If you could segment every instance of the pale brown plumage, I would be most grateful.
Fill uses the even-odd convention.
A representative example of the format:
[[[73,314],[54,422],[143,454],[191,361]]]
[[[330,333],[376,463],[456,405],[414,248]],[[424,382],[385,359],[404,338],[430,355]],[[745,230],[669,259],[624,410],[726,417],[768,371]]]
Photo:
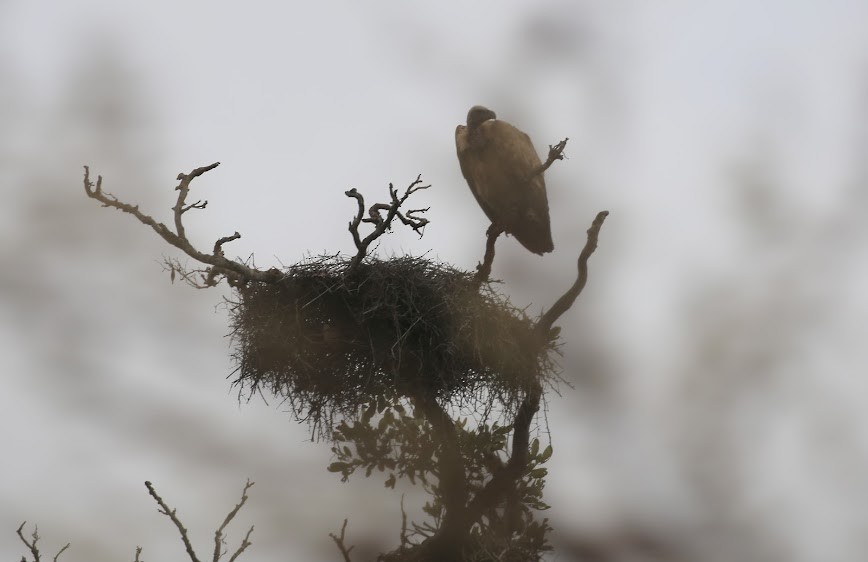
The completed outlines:
[[[543,174],[534,172],[542,165],[529,136],[508,123],[496,119],[495,112],[481,106],[474,106],[468,112],[466,125],[458,125],[455,132],[456,145],[461,171],[481,208],[492,222],[514,237],[526,248],[532,252],[541,254],[553,251],[548,204]]]

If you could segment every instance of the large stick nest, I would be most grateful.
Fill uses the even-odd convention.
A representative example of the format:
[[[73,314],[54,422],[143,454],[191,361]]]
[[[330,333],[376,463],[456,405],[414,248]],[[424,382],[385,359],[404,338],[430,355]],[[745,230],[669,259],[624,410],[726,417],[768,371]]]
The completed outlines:
[[[510,411],[533,381],[551,374],[550,343],[539,340],[532,320],[485,284],[480,289],[470,273],[422,258],[404,257],[383,261],[371,259],[348,269],[349,259],[333,256],[311,259],[286,269],[283,279],[275,283],[252,283],[237,289],[237,298],[232,307],[237,383],[252,394],[265,389],[289,402],[298,416],[308,416],[313,423],[329,425],[335,414],[350,414],[377,396],[433,397],[459,406],[498,402]]]

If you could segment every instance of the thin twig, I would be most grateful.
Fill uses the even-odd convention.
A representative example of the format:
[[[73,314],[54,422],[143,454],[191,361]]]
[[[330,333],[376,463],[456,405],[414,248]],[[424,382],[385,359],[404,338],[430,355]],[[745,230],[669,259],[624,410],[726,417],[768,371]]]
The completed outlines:
[[[33,541],[29,543],[22,533],[23,528],[27,524],[24,520],[17,530],[17,533],[20,539],[29,549],[34,559],[34,562],[40,562],[41,558],[40,553],[36,545],[39,539],[38,530],[38,526],[34,526],[34,530],[31,536]],[[23,556],[21,560],[26,560]]]
[[[599,232],[609,212],[601,211],[596,216],[591,226],[587,231],[587,241],[578,259],[578,276],[573,286],[562,295],[556,302],[539,320],[536,327],[539,335],[546,336],[551,329],[554,322],[565,312],[570,308],[586,284],[588,275],[588,260],[597,247]]]
[[[134,562],[143,562],[145,561],[140,558],[141,552],[142,554],[143,549],[141,546],[137,546],[136,549],[134,560]]]
[[[53,562],[57,562],[57,561],[61,554],[69,548],[71,543],[67,543],[64,547],[61,548],[58,552],[53,558]]]
[[[153,497],[160,507],[159,512],[169,517],[180,533],[181,537],[188,555],[192,562],[200,562],[190,542],[187,531],[177,516],[175,509],[170,508],[158,494],[150,481],[146,481],[145,485],[148,490],[150,495]]]
[[[220,526],[215,532],[214,541],[215,545],[213,558],[213,562],[217,562],[221,556],[221,549],[224,543],[223,536],[223,532],[227,526],[232,520],[247,501],[248,499],[247,491],[255,484],[248,479],[245,484],[240,502],[229,512]],[[249,544],[248,539],[253,530],[252,526],[241,546],[231,558],[233,561]]]
[[[345,531],[347,526],[348,520],[344,519],[339,538],[333,533],[329,533],[329,535],[333,540],[336,544],[343,556],[345,562],[352,562],[350,557],[350,553],[355,546],[346,547],[344,540],[345,540]]]
[[[31,540],[29,543],[24,536],[22,531],[26,524],[25,520],[19,527],[16,532],[20,539],[27,547],[33,557],[33,562],[41,562],[41,554],[37,546],[38,541],[41,537],[38,534],[38,526],[34,526],[34,529],[31,535]],[[66,551],[70,546],[71,542],[61,548],[53,558],[53,562],[57,562],[62,553]],[[22,562],[26,562],[26,557],[22,557]]]

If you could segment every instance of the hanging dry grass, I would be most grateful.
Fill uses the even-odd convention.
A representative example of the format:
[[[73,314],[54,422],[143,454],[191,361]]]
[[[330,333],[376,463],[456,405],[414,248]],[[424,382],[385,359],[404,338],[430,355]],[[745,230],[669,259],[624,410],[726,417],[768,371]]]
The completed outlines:
[[[264,389],[289,401],[297,415],[309,415],[312,423],[329,422],[336,413],[351,413],[378,395],[425,396],[460,404],[496,399],[509,411],[529,385],[551,369],[547,352],[536,337],[533,322],[485,284],[479,289],[471,274],[424,258],[404,257],[383,260],[371,259],[349,268],[350,259],[334,256],[311,259],[286,269],[283,279],[275,283],[251,283],[237,290],[238,300],[232,306],[237,383],[251,393]]]

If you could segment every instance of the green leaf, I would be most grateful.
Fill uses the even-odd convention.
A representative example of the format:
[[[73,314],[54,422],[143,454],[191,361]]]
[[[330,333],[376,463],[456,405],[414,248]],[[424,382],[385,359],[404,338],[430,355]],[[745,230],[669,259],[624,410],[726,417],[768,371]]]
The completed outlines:
[[[530,472],[530,476],[533,478],[542,478],[546,476],[547,474],[547,468],[542,467],[544,468],[537,468],[531,471]]]
[[[542,463],[546,462],[551,456],[553,452],[553,449],[551,445],[548,445],[541,455],[539,462]]]
[[[531,446],[530,455],[531,457],[535,457],[539,451],[539,439],[536,438],[532,441]]]
[[[350,463],[340,462],[333,462],[326,468],[330,472],[342,472],[350,467]]]

